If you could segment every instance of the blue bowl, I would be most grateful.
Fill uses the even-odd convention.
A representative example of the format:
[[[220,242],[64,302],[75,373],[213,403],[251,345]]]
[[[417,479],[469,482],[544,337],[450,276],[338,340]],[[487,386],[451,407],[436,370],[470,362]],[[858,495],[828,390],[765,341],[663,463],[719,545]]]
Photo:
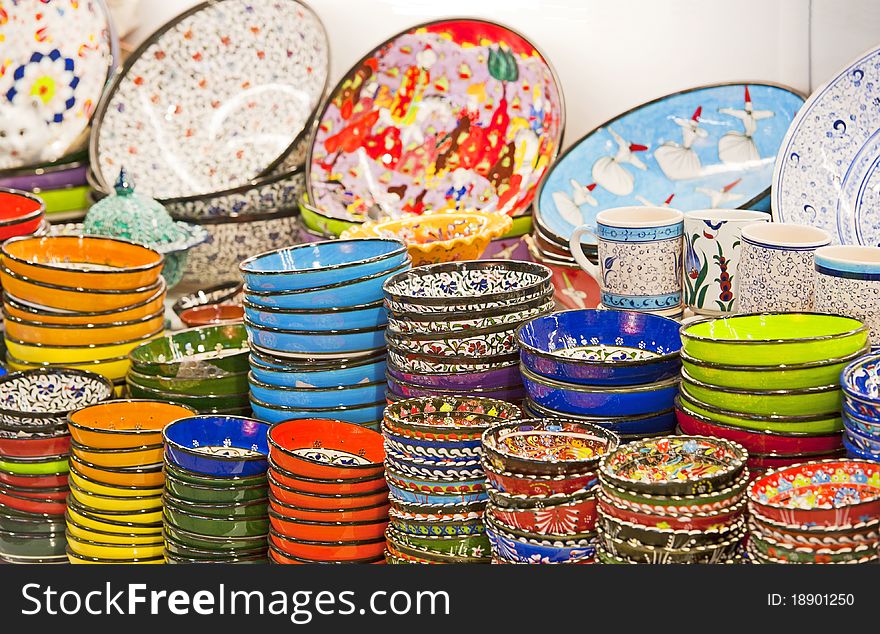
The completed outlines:
[[[244,300],[257,307],[264,307],[288,309],[320,309],[359,306],[376,302],[383,299],[383,285],[386,279],[410,268],[410,263],[408,259],[394,269],[354,279],[349,279],[322,287],[288,291],[259,291],[248,288]]]
[[[287,363],[277,359],[269,361],[256,351],[252,350],[250,358],[251,371],[255,379],[269,385],[279,387],[303,387],[328,388],[366,383],[382,382],[385,378],[386,362],[385,356],[306,363],[292,361]]]
[[[846,433],[843,437],[843,445],[847,452],[847,457],[851,458],[867,460],[875,462],[880,462],[880,455],[872,454],[871,453],[860,449],[853,444]]]
[[[595,385],[628,385],[654,383],[677,375],[681,365],[679,354],[681,347],[678,322],[662,316],[629,311],[587,309],[564,311],[537,318],[521,326],[517,333],[522,365],[538,375],[572,383]],[[579,358],[574,358],[560,353],[564,350],[578,350]]]
[[[334,284],[342,280],[352,280],[396,268],[408,258],[406,245],[398,240],[378,238],[339,240],[302,244],[256,255],[241,262],[240,268],[246,287],[251,290],[272,291],[301,290]]]
[[[543,408],[566,414],[607,417],[635,416],[666,411],[673,408],[679,382],[677,378],[667,379],[657,383],[628,387],[593,387],[563,383],[540,377],[523,368],[523,382],[530,399]]]
[[[853,397],[844,389],[843,396],[844,409],[855,416],[867,421],[880,421],[880,402],[874,403]]]
[[[857,415],[850,407],[844,404],[843,409],[843,419],[846,426],[856,429],[862,433],[867,435],[880,437],[880,421],[871,419],[867,419]]]
[[[270,425],[254,419],[235,416],[204,415],[180,419],[166,426],[163,431],[166,460],[173,465],[201,474],[219,476],[250,476],[265,473],[267,469],[268,446],[267,435]],[[213,453],[206,453],[206,448],[215,448]]]
[[[315,331],[297,331],[263,327],[244,320],[250,343],[276,356],[282,356],[294,354],[304,356],[332,355],[337,357],[352,353],[357,353],[384,348],[385,326],[353,330]]]
[[[529,541],[501,531],[491,523],[486,522],[486,533],[492,545],[493,553],[501,560],[519,563],[571,563],[584,560],[590,560],[596,557],[596,538],[577,540],[569,540],[537,539]]]
[[[271,406],[319,408],[330,408],[339,406],[354,407],[360,406],[366,403],[374,403],[382,400],[386,386],[384,382],[331,387],[327,388],[281,387],[274,386],[258,381],[251,372],[248,378],[251,393],[257,400]]]
[[[467,504],[487,501],[488,497],[485,491],[468,493],[459,493],[454,495],[432,494],[412,491],[400,488],[388,482],[389,494],[389,499],[411,503],[419,503],[435,505],[448,504]]]
[[[660,412],[634,416],[608,417],[590,417],[553,411],[532,402],[527,401],[523,410],[535,418],[564,418],[597,425],[623,435],[632,435],[653,434],[667,432],[671,433],[675,428],[677,423],[675,410],[668,410]]]
[[[851,427],[847,420],[844,418],[844,425],[846,429],[845,434],[851,445],[858,450],[875,456],[880,458],[880,437],[867,434],[855,428]]]
[[[388,316],[382,300],[361,306],[321,309],[285,309],[260,307],[245,301],[244,306],[245,317],[252,323],[259,326],[279,328],[289,330],[323,331],[351,329],[374,328],[388,324]]]
[[[296,419],[329,419],[352,423],[376,429],[383,416],[385,401],[367,404],[359,407],[303,408],[284,407],[268,404],[257,399],[252,394],[250,400],[253,413],[256,418],[271,423],[276,423]]]

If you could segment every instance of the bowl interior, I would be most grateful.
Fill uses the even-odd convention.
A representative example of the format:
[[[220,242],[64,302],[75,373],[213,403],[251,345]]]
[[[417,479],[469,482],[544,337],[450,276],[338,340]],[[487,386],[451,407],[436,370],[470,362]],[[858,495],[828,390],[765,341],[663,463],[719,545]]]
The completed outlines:
[[[72,369],[56,368],[47,368],[14,373],[0,379],[0,408],[20,414],[36,413],[55,414],[63,414],[110,398],[113,393],[112,384],[102,376],[90,372]]]
[[[269,454],[267,435],[269,424],[253,419],[234,416],[196,416],[176,421],[167,426],[164,431],[166,443],[185,449],[189,452],[202,454],[206,457],[225,458],[254,459],[263,458]]]
[[[800,340],[820,337],[824,338],[845,335],[863,327],[859,320],[843,316],[813,313],[771,313],[767,314],[740,315],[694,322],[681,329],[684,335],[721,342],[771,342],[785,340]]]
[[[620,480],[647,483],[679,482],[683,479],[694,480],[733,472],[745,463],[746,453],[735,444],[716,438],[692,436],[680,436],[646,440],[625,445],[610,454],[603,463],[606,470]]]
[[[86,407],[69,415],[70,422],[80,427],[93,430],[120,433],[144,431],[158,431],[171,422],[192,415],[193,410],[184,406],[164,402],[144,400],[119,400]]]
[[[864,461],[828,460],[796,465],[778,470],[758,478],[749,485],[748,493],[750,501],[780,508],[802,510],[821,508],[840,508],[866,502],[880,500],[880,463]]]
[[[294,273],[314,271],[342,265],[351,265],[367,260],[380,259],[401,251],[402,246],[399,241],[391,239],[356,239],[352,240],[341,240],[299,245],[256,256],[243,264],[241,268],[244,273]]]
[[[488,296],[532,290],[550,280],[550,271],[541,265],[532,263],[497,261],[470,261],[466,262],[442,264],[419,267],[396,275],[385,282],[385,291],[394,298],[405,301],[409,299],[416,303],[421,299],[458,299],[478,302]]]
[[[382,434],[357,425],[338,421],[319,419],[301,419],[280,423],[272,428],[269,435],[274,447],[295,458],[309,462],[342,467],[359,467],[380,465],[385,457]]]
[[[174,363],[186,361],[197,361],[201,359],[215,359],[239,354],[246,355],[248,349],[247,342],[247,332],[242,324],[225,324],[214,326],[206,326],[178,332],[171,335],[155,339],[132,350],[129,356],[135,364],[148,365]]]
[[[31,263],[36,263],[62,270],[71,270],[73,264],[78,272],[83,272],[148,268],[160,264],[163,258],[159,253],[147,247],[118,239],[93,236],[50,236],[30,238],[8,242],[4,247],[4,252],[14,258]]]
[[[535,420],[510,423],[496,426],[484,432],[483,441],[484,447],[491,448],[501,454],[525,460],[541,462],[573,462],[594,461],[616,448],[618,444],[616,436],[612,433],[592,424],[558,420]]]

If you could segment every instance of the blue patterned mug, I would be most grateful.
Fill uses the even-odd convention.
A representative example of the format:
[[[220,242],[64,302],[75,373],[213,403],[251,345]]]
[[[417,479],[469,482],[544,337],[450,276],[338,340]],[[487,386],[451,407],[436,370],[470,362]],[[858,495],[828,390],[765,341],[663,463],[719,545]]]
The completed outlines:
[[[570,239],[571,252],[583,270],[596,279],[601,291],[601,304],[608,308],[677,315],[681,313],[682,297],[682,265],[683,213],[667,207],[622,207],[598,212],[596,226],[585,225],[576,229]],[[598,244],[598,266],[589,261],[580,246],[584,234],[593,234]]]

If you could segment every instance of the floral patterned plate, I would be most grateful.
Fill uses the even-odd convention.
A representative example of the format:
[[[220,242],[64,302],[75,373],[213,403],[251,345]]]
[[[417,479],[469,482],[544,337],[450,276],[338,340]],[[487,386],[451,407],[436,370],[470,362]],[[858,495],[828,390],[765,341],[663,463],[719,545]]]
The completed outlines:
[[[526,39],[502,25],[475,19],[446,19],[415,26],[389,39],[362,58],[343,78],[330,95],[314,127],[307,179],[309,199],[326,217],[356,221],[375,220],[444,209],[495,211],[514,216],[525,212],[532,200],[538,183],[557,154],[564,126],[564,106],[560,86],[546,58]]]
[[[304,134],[325,88],[328,74],[329,52],[327,36],[317,14],[296,0],[227,0],[201,3],[165,25],[135,51],[112,83],[99,106],[90,146],[90,162],[103,190],[109,191],[108,185],[123,163],[145,193],[163,199],[211,193],[241,186],[276,167]]]

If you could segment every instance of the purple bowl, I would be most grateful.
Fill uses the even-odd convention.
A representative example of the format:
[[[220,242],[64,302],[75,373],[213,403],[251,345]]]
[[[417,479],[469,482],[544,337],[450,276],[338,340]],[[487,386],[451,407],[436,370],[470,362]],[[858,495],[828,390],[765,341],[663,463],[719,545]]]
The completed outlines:
[[[421,374],[404,372],[397,369],[389,362],[387,366],[387,373],[392,379],[405,382],[413,386],[445,390],[496,389],[522,383],[518,362],[514,362],[510,365],[483,372],[446,374]]]
[[[83,186],[87,184],[86,179],[87,167],[85,163],[78,163],[66,169],[56,169],[48,170],[42,173],[27,173],[0,177],[0,187],[4,187],[29,191],[39,188],[44,191],[72,187]]]
[[[388,376],[388,391],[393,395],[400,398],[414,398],[436,396],[453,396],[465,393],[469,396],[479,397],[511,402],[522,402],[527,395],[525,388],[521,385],[512,385],[489,390],[471,389],[458,389],[444,390],[428,387],[422,387],[402,384]]]

